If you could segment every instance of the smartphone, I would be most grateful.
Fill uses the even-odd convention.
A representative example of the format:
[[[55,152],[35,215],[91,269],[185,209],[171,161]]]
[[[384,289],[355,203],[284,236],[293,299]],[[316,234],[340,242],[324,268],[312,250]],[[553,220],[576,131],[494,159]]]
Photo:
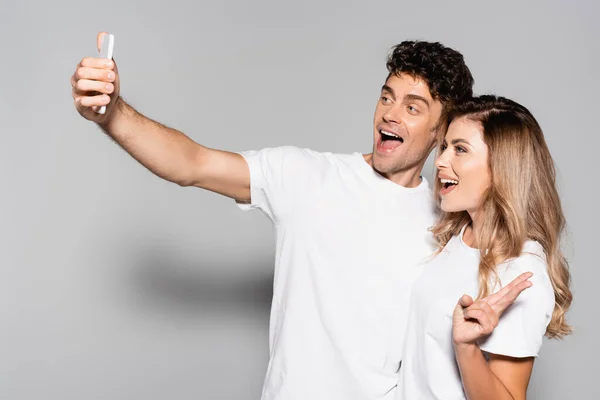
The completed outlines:
[[[102,44],[99,57],[102,58],[111,59],[113,58],[114,40],[114,35],[110,34],[105,34],[103,38]],[[106,111],[106,105],[100,107],[96,112],[103,115]]]

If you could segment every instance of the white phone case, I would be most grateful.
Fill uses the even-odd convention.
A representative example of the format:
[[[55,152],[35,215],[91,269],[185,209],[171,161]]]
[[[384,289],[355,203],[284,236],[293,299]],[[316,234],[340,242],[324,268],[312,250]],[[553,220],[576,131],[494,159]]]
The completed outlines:
[[[103,39],[99,58],[113,59],[114,39],[114,35],[110,34],[106,34]],[[96,111],[100,114],[104,114],[106,111],[106,106],[102,106]]]

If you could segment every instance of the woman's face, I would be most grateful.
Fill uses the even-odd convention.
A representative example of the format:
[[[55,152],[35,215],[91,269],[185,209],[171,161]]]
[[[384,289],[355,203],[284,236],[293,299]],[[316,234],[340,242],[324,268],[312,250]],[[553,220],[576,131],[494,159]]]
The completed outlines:
[[[472,217],[479,207],[484,193],[491,183],[491,176],[488,165],[488,148],[484,141],[480,126],[476,123],[463,118],[451,122],[435,163],[438,170],[438,177],[441,181],[441,207],[444,212],[451,212],[468,211]]]

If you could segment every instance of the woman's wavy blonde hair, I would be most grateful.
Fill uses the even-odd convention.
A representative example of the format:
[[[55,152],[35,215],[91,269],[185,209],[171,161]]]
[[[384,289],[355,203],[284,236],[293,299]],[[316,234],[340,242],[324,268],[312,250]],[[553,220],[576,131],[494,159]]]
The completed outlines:
[[[555,294],[555,305],[551,321],[545,335],[551,338],[560,338],[571,333],[571,327],[565,322],[565,314],[571,305],[570,276],[567,262],[560,249],[560,242],[565,225],[565,221],[556,185],[556,173],[554,164],[540,127],[533,115],[524,106],[505,98],[485,94],[455,107],[448,115],[448,123],[463,118],[478,124],[482,131],[484,141],[488,147],[488,165],[491,175],[491,184],[482,199],[481,206],[482,224],[477,239],[480,250],[479,283],[479,298],[490,295],[491,276],[495,276],[495,266],[505,261],[520,256],[526,239],[539,242],[545,251],[549,274]],[[441,250],[453,236],[459,234],[462,227],[472,221],[466,211],[448,213],[441,211],[440,220],[431,228]],[[440,181],[436,180],[437,205],[440,206]]]

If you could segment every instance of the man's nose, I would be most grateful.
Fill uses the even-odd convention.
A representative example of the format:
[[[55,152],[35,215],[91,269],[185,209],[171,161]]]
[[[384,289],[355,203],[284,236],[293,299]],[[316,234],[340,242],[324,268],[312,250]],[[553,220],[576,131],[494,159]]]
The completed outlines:
[[[403,106],[400,104],[396,104],[388,109],[383,115],[383,118],[386,122],[398,124],[401,124],[403,119]]]

